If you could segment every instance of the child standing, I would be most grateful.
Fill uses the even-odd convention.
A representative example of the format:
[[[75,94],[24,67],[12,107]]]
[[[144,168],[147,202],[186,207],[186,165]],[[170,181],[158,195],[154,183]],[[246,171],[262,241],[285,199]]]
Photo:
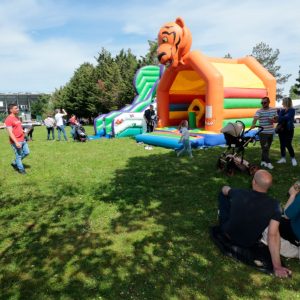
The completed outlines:
[[[183,148],[177,152],[177,156],[179,157],[182,153],[187,152],[191,158],[193,157],[190,143],[189,136],[188,126],[188,122],[187,120],[183,120],[179,126],[179,130],[181,133],[181,137],[179,141],[179,143],[181,143],[183,144]]]

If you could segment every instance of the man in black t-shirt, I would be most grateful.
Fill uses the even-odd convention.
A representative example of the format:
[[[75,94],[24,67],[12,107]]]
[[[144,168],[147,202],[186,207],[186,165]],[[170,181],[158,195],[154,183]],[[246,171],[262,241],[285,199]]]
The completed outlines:
[[[246,248],[252,246],[260,240],[262,233],[267,226],[268,228],[268,243],[275,275],[279,277],[287,277],[291,275],[291,271],[281,265],[280,254],[280,244],[279,223],[281,216],[281,210],[278,202],[267,195],[267,192],[272,184],[272,175],[265,170],[258,170],[255,174],[252,181],[252,190],[234,189],[228,186],[223,186],[219,199],[219,220],[221,229],[233,244]]]
[[[152,104],[151,106],[150,104],[149,109],[145,110],[144,115],[145,121],[146,119],[147,128],[147,132],[153,132],[154,127],[155,123],[155,112]]]

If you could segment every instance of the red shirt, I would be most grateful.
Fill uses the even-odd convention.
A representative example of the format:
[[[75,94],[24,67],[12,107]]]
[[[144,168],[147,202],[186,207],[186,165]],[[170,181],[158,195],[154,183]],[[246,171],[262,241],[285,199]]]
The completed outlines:
[[[22,126],[22,124],[19,118],[12,114],[11,114],[6,118],[5,123],[6,127],[12,127],[12,132],[16,138],[18,142],[23,142],[24,140],[24,134]],[[14,142],[10,137],[10,143],[13,144],[14,144]]]
[[[75,117],[72,117],[69,119],[69,123],[72,125],[76,125],[77,122]]]

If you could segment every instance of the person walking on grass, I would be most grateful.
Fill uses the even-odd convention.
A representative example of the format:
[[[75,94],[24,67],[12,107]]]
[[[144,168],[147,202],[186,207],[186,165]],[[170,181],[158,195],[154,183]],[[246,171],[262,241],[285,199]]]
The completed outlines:
[[[15,155],[15,160],[11,164],[12,167],[21,174],[27,174],[24,167],[22,161],[25,157],[29,155],[29,148],[27,143],[25,139],[24,133],[21,122],[18,116],[19,112],[18,104],[12,103],[14,104],[9,104],[8,108],[10,115],[5,119],[5,123],[11,145]]]
[[[274,128],[273,124],[277,119],[277,113],[276,109],[270,107],[270,100],[268,97],[264,97],[261,101],[262,108],[256,111],[255,115],[253,119],[252,126],[249,128],[251,129],[255,127],[257,121],[259,121],[259,125],[264,129],[259,133],[259,137],[262,153],[261,162],[261,166],[270,169],[274,168],[270,160],[269,155],[271,144],[272,146],[274,132]]]
[[[191,158],[193,157],[190,143],[188,127],[188,122],[187,120],[183,120],[179,126],[179,130],[181,134],[181,139],[180,137],[179,143],[181,143],[183,144],[183,148],[177,152],[177,157],[186,152],[190,157]]]
[[[281,128],[278,134],[280,142],[280,144],[281,158],[276,162],[279,164],[286,163],[286,149],[288,150],[291,160],[292,166],[297,166],[297,162],[295,158],[295,153],[292,144],[294,133],[294,122],[295,110],[293,106],[291,98],[287,97],[285,99],[284,97],[282,104],[283,104],[283,108],[278,111],[278,124],[280,124]]]

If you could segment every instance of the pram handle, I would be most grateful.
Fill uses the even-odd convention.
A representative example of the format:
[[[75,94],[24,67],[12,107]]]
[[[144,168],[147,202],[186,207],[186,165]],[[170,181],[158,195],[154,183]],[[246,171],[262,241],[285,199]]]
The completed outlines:
[[[250,131],[251,130],[255,128],[258,128],[257,132],[253,135],[256,136],[261,132],[263,131],[263,127],[261,126],[255,126],[255,127],[246,131],[245,130],[245,134],[249,133]]]

